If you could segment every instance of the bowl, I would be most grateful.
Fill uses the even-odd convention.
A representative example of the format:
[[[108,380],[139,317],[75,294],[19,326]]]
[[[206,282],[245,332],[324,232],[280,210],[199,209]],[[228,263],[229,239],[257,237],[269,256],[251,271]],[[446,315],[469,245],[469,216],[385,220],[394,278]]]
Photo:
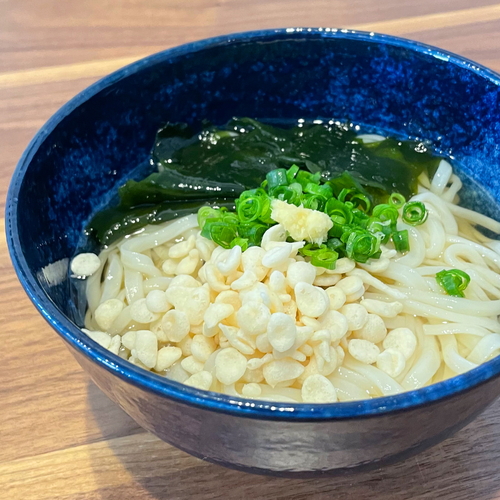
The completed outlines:
[[[202,459],[248,472],[303,477],[365,469],[404,459],[445,439],[471,421],[500,395],[500,357],[450,380],[407,393],[365,401],[321,405],[260,402],[194,389],[145,371],[108,352],[89,338],[74,324],[68,292],[68,262],[80,240],[85,222],[96,207],[101,206],[140,163],[147,160],[157,129],[167,121],[186,121],[197,127],[204,118],[221,125],[233,116],[281,119],[314,118],[341,118],[401,137],[418,137],[432,141],[437,149],[455,157],[472,184],[479,183],[497,200],[500,195],[500,76],[478,64],[436,48],[396,37],[346,30],[293,28],[234,34],[192,43],[147,57],[98,81],[61,108],[38,132],[20,159],[9,189],[6,214],[6,229],[10,254],[20,282],[38,310],[60,336],[86,372],[106,394],[143,427],[170,444]],[[495,204],[483,204],[472,195],[465,200],[468,205],[495,217]]]

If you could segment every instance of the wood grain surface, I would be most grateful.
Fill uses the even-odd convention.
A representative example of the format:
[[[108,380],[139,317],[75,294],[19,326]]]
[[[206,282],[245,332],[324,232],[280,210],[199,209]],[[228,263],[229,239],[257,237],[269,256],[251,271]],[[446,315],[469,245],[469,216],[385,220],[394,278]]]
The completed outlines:
[[[262,499],[401,500],[405,499],[500,500],[500,403],[495,405],[453,438],[411,460],[370,473],[316,480],[292,480],[256,477],[210,465],[173,448],[142,430],[92,384],[55,334],[35,311],[15,277],[7,251],[2,217],[0,227],[0,500],[11,500]],[[67,100],[103,75],[148,54],[196,39],[243,30],[290,26],[323,26],[365,29],[408,37],[453,51],[500,71],[500,4],[492,0],[161,0],[0,0],[0,204],[3,212],[8,183],[20,155],[38,128]]]

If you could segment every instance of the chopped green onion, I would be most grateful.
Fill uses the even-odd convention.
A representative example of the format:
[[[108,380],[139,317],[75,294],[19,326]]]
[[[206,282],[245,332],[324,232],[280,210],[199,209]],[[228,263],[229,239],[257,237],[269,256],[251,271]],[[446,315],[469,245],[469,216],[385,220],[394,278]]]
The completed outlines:
[[[349,201],[353,203],[359,207],[363,212],[367,212],[370,210],[371,206],[371,202],[369,198],[365,195],[361,193],[356,193],[349,198]]]
[[[230,248],[232,248],[236,246],[240,246],[242,250],[243,251],[244,251],[249,247],[249,243],[248,239],[239,237],[237,237],[232,240],[230,244]]]
[[[305,186],[304,191],[306,193],[312,194],[316,195],[321,196],[326,199],[332,198],[333,194],[333,192],[331,188],[327,185],[321,185],[314,183],[310,182]]]
[[[344,233],[346,228],[351,226],[350,225],[346,225],[334,222],[333,226],[332,227],[328,233],[329,238],[338,238],[340,239]]]
[[[315,255],[313,254],[321,248],[321,247],[313,243],[308,243],[305,245],[300,250],[299,248],[299,253],[304,256],[310,256]]]
[[[393,206],[386,204],[380,204],[375,206],[372,213],[372,218],[378,218],[381,222],[389,221],[393,224],[396,223],[399,216],[397,209]]]
[[[263,188],[258,188],[256,189],[244,191],[236,201],[236,206],[237,210],[236,214],[236,223],[240,222],[245,223],[259,220],[267,224],[274,224],[275,222],[270,218],[271,214],[271,199],[267,193]],[[250,202],[247,200],[253,200]]]
[[[275,197],[279,200],[285,201],[291,205],[299,206],[301,201],[301,197],[292,189],[285,188],[284,192]],[[275,196],[274,192],[273,195]]]
[[[231,243],[237,235],[237,231],[236,226],[226,222],[222,222],[218,220],[208,219],[205,224],[202,231],[202,236],[207,237],[206,234],[213,241],[220,246],[227,249],[230,248]]]
[[[311,264],[312,264],[318,267],[323,267],[327,269],[331,270],[335,269],[336,262],[338,258],[338,253],[332,250],[320,249],[313,253],[311,257]]]
[[[304,207],[309,209],[323,211],[326,201],[325,197],[318,195],[311,194],[309,195],[304,195],[302,198],[302,203]]]
[[[370,218],[366,228],[368,231],[381,239],[381,243],[387,243],[394,232],[393,228],[391,226],[390,221],[386,221],[382,222],[379,220],[374,218]]]
[[[358,192],[354,189],[343,188],[340,192],[337,197],[338,200],[342,202],[348,201],[346,199],[349,194]]]
[[[371,201],[369,197],[356,189],[347,188],[343,188],[340,192],[337,197],[339,201],[344,202],[350,202],[353,206],[359,207],[364,212],[368,212],[371,207]]]
[[[262,210],[262,203],[259,197],[255,196],[253,197],[249,197],[238,203],[237,204],[237,214],[241,222],[251,222],[257,220],[261,214]]]
[[[392,233],[392,238],[396,251],[403,254],[410,250],[408,230],[404,229],[406,230],[398,231]]]
[[[211,218],[214,219],[222,218],[222,213],[220,209],[215,209],[209,206],[205,206],[198,209],[197,219],[199,227],[203,228],[207,219]]]
[[[223,222],[229,225],[237,226],[239,222],[239,220],[237,214],[232,212],[227,212],[222,214],[222,222]]]
[[[292,184],[293,183],[296,176],[300,169],[299,168],[297,165],[294,164],[287,170],[286,175],[288,183],[288,184]]]
[[[330,250],[334,250],[336,251],[345,247],[344,243],[338,238],[334,237],[333,238],[329,238],[326,243],[326,245]]]
[[[253,222],[247,224],[243,223],[239,225],[238,230],[239,236],[248,240],[249,246],[253,246],[261,244],[262,237],[265,232],[270,226]]]
[[[463,292],[467,287],[470,282],[470,276],[466,273],[460,270],[456,269],[449,270],[445,270],[441,271],[436,274],[436,280],[440,286],[444,289],[447,294],[451,296],[464,297],[464,293]]]
[[[346,242],[346,256],[358,262],[364,263],[376,253],[379,251],[380,245],[380,240],[368,231],[360,229],[349,233]]]
[[[370,220],[370,216],[363,211],[357,208],[356,208],[352,210],[353,218],[353,223],[357,224],[359,226],[365,230]],[[352,203],[350,202],[346,202],[346,205],[350,205]]]
[[[293,183],[286,187],[282,195],[278,195],[277,198],[297,206],[300,206],[302,202],[302,186],[298,183]],[[275,196],[274,192],[272,196]]]
[[[262,198],[268,198],[268,194],[264,188],[260,187],[259,188],[248,190],[243,191],[239,197],[236,201],[237,202],[242,201],[248,198],[257,197]]]
[[[274,169],[267,173],[266,178],[268,183],[268,187],[270,190],[278,186],[288,185],[287,174],[287,170],[280,168],[278,169]]]
[[[389,197],[389,204],[393,206],[398,209],[402,207],[406,201],[405,197],[399,193],[395,192],[393,192]]]
[[[319,172],[315,174],[312,174],[308,172],[300,169],[295,178],[296,183],[297,182],[304,188],[308,185],[306,184],[312,183],[319,184],[321,177],[321,173]]]
[[[323,212],[333,221],[326,243],[320,245],[308,243],[298,251],[314,265],[334,270],[336,260],[341,256],[363,263],[381,256],[380,245],[392,239],[394,246],[400,254],[410,251],[408,230],[397,231],[397,223],[399,216],[398,208],[402,208],[402,221],[412,225],[423,224],[428,215],[423,202],[405,202],[405,197],[396,191],[388,196],[388,202],[372,206],[372,197],[348,171],[329,181],[325,181],[320,170],[309,168],[309,172],[294,164],[289,169],[280,168],[268,172],[260,187],[243,191],[235,202],[236,212],[231,212],[224,208],[216,209],[206,206],[198,210],[198,222],[203,236],[209,238],[226,249],[239,245],[244,250],[251,246],[260,245],[265,231],[277,223],[271,217],[272,211],[271,206],[273,199],[279,199],[289,204]],[[461,294],[465,278],[460,281],[457,276],[438,273],[436,277],[445,289],[453,294]]]
[[[403,206],[403,210],[402,217],[403,221],[410,225],[414,226],[423,224],[427,220],[428,214],[424,204],[419,201],[411,201],[413,202],[408,202]]]
[[[269,189],[269,195],[273,197],[273,198],[282,199],[286,193],[290,191],[289,187],[285,185],[280,185]]]
[[[353,216],[352,210],[344,203],[334,198],[332,198],[327,201],[325,208],[325,211],[331,218],[334,223],[341,224],[348,224],[352,222]]]
[[[335,196],[339,197],[340,192],[345,188],[353,190],[354,192],[364,194],[370,198],[368,192],[361,186],[360,182],[353,177],[350,172],[344,171],[341,175],[327,182],[332,189]]]

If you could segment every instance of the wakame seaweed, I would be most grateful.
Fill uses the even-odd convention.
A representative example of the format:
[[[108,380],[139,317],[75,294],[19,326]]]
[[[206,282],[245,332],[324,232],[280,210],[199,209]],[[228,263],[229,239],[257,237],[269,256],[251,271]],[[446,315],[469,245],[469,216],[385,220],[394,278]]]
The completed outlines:
[[[229,206],[245,190],[257,187],[268,172],[277,168],[288,168],[293,164],[312,173],[320,172],[323,180],[332,180],[333,189],[355,188],[366,193],[374,203],[384,202],[392,192],[400,193],[407,199],[416,192],[418,175],[423,171],[433,174],[441,158],[433,156],[420,141],[399,141],[391,138],[378,142],[366,144],[357,139],[358,132],[338,122],[321,124],[301,123],[291,128],[276,127],[250,118],[234,118],[222,127],[208,126],[196,134],[186,123],[168,123],[158,131],[150,157],[157,171],[140,181],[129,180],[119,188],[119,205],[97,212],[86,229],[102,244],[106,245],[148,224],[157,224],[195,211],[202,205]]]

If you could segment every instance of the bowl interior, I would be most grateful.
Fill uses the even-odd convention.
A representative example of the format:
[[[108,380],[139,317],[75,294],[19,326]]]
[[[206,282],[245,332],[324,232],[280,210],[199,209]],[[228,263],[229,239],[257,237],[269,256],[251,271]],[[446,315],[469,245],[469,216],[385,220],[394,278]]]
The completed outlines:
[[[60,110],[37,135],[21,160],[11,186],[11,215],[7,223],[15,225],[20,247],[16,249],[25,261],[25,270],[43,291],[53,304],[63,315],[70,315],[66,278],[68,258],[72,256],[81,238],[84,224],[94,210],[108,201],[115,190],[137,166],[147,161],[156,130],[167,121],[185,121],[198,128],[204,118],[220,125],[235,115],[286,120],[298,119],[335,118],[368,125],[375,131],[387,131],[399,136],[423,138],[432,141],[436,148],[454,156],[470,179],[477,181],[496,199],[500,193],[499,158],[500,120],[499,87],[496,75],[452,55],[411,42],[373,34],[315,30],[279,30],[231,36],[195,43],[152,56],[108,77],[89,88]],[[481,211],[495,218],[495,204],[482,204]],[[479,209],[479,202],[472,194],[466,202]]]

